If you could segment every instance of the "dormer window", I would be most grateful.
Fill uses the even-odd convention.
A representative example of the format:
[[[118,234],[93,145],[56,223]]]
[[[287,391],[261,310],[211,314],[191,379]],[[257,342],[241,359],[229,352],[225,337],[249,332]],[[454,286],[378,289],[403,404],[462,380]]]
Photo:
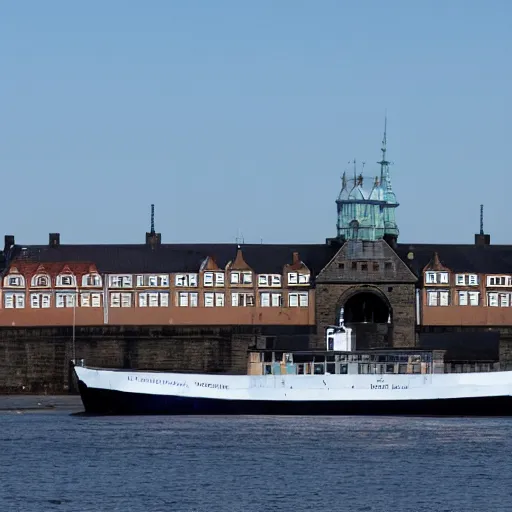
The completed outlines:
[[[71,274],[61,274],[57,276],[57,280],[56,283],[58,287],[69,287],[76,286],[76,281],[75,277]]]
[[[82,286],[87,287],[98,287],[102,286],[102,280],[100,275],[98,274],[87,274],[82,277]]]
[[[248,285],[252,284],[252,272],[250,271],[232,271],[230,275],[230,283],[233,284],[241,284]]]
[[[175,277],[175,286],[178,287],[197,287],[198,285],[198,275],[196,274],[176,274]]]
[[[224,273],[222,272],[205,272],[204,275],[204,286],[207,287],[217,286],[216,287],[224,286]]]
[[[490,287],[508,287],[512,286],[512,277],[510,276],[498,275],[500,276],[487,276],[487,286]]]
[[[4,278],[4,286],[11,287],[24,287],[25,285],[25,281],[23,276],[21,275],[9,275]]]
[[[258,275],[258,286],[261,287],[281,287],[281,278],[282,276],[278,274],[262,274]]]
[[[310,274],[308,273],[295,272],[292,272],[288,273],[288,284],[291,285],[297,285],[295,284],[305,285],[309,284],[310,278]]]
[[[132,275],[110,275],[109,278],[109,287],[114,288],[131,288],[132,286]]]
[[[40,274],[32,277],[31,284],[32,287],[49,287],[50,285],[50,280],[49,276]]]
[[[477,286],[479,283],[478,275],[476,274],[456,274],[456,285],[459,286]]]
[[[137,287],[169,287],[169,275],[137,275]]]
[[[428,271],[426,272],[425,273],[425,280],[426,284],[448,284],[449,282],[449,274],[448,272],[440,271]]]

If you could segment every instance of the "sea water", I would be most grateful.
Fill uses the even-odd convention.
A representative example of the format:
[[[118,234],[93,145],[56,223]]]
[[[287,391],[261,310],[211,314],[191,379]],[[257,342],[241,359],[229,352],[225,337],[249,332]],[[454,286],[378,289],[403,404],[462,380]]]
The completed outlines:
[[[126,512],[305,511],[316,510],[329,511],[428,512],[512,511],[512,418],[496,418],[312,417],[92,417],[76,414],[82,409],[77,398],[0,398],[0,512],[74,511],[79,512],[121,511]]]

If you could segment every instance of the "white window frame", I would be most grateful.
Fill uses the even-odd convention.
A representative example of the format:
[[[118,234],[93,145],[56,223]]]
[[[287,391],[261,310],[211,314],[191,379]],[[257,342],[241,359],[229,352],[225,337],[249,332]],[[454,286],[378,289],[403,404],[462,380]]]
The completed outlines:
[[[273,292],[270,291],[266,292],[259,292],[259,303],[260,307],[283,307],[283,294],[280,292]]]
[[[239,284],[240,285],[248,285],[252,284],[252,272],[250,271],[231,271],[230,274],[230,284],[235,285]]]
[[[55,308],[71,308],[75,307],[75,301],[76,293],[72,292],[56,292],[55,297]]]
[[[497,292],[488,292],[487,295],[487,306],[490,307],[498,307],[499,305],[499,293]]]
[[[214,307],[215,305],[215,293],[213,292],[205,292],[204,295],[204,307]]]
[[[31,293],[30,298],[30,302],[31,308],[46,309],[50,308],[51,304],[51,293]]]
[[[231,307],[251,307],[255,306],[255,298],[254,293],[250,292],[232,292],[231,297]]]
[[[102,285],[102,279],[100,275],[96,273],[88,273],[90,274],[85,274],[82,278],[82,286],[85,287],[101,287]]]
[[[66,287],[70,288],[72,287],[76,287],[76,278],[73,274],[67,273],[63,273],[65,274],[59,274],[57,277],[56,282],[56,286],[59,287]]]
[[[191,288],[198,288],[198,274],[194,273],[179,273],[174,275],[174,282],[176,287]]]
[[[13,275],[9,275],[5,276],[4,281],[4,287],[12,287],[21,288],[25,287],[25,280],[23,276],[19,274],[15,274]]]
[[[204,287],[213,287],[214,285],[214,273],[212,272],[204,272],[203,277],[203,283]]]
[[[460,291],[458,292],[459,306],[467,306],[468,304],[468,292],[466,291]]]
[[[25,309],[25,292],[4,292],[4,309]]]
[[[179,307],[198,307],[198,292],[180,292],[182,291],[176,293],[176,305]]]
[[[298,273],[298,284],[308,285],[310,282],[310,273]]]
[[[309,303],[309,292],[294,292],[288,294],[288,307],[308,307]]]
[[[294,285],[299,284],[298,272],[289,272],[287,278],[288,285]]]
[[[133,282],[133,276],[129,274],[113,274],[108,276],[108,280],[109,288],[116,289],[121,289],[132,288]]]
[[[437,284],[437,273],[432,271],[428,271],[426,272],[425,273],[425,283],[428,284]]]
[[[443,307],[450,306],[450,290],[437,289],[433,290],[427,290],[427,306],[435,307],[440,306],[438,307]]]
[[[508,275],[488,275],[486,279],[487,288],[488,287],[508,287],[512,286],[512,277]]]
[[[37,274],[32,277],[31,284],[32,287],[42,288],[46,288],[50,287],[50,283],[51,283],[50,277],[46,274]],[[41,284],[41,282],[43,282],[46,284]]]
[[[258,286],[265,288],[272,288],[281,287],[282,277],[280,274],[258,274]]]

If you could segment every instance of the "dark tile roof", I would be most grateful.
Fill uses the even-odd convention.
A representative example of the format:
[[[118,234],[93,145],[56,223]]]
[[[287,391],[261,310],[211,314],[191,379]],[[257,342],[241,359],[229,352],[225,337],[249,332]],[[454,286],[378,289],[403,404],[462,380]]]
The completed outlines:
[[[441,244],[403,244],[397,245],[396,252],[406,262],[417,275],[422,271],[432,258],[433,254],[437,252],[441,264],[455,272],[494,273],[512,273],[512,245],[491,245],[485,246]],[[407,257],[410,252],[413,256],[412,260]]]
[[[162,244],[154,249],[144,244],[120,245],[61,245],[57,247],[31,245],[24,247],[16,245],[9,259],[24,260],[28,262],[94,262],[101,273],[197,272],[206,257],[213,257],[220,268],[224,268],[229,261],[234,261],[237,250],[237,244]],[[400,258],[419,276],[436,251],[441,263],[455,272],[498,273],[512,273],[512,246],[495,245],[481,246],[472,245],[424,244],[399,243],[395,250]],[[340,246],[324,244],[241,244],[243,258],[256,273],[282,273],[284,265],[293,262],[293,252],[299,252],[299,257],[311,270],[313,275],[317,275],[336,253]],[[408,253],[412,253],[413,258],[409,260]]]
[[[57,262],[88,261],[95,262],[100,273],[148,273],[197,272],[201,264],[208,256],[213,257],[220,268],[224,268],[229,261],[235,261],[238,244],[162,244],[154,249],[144,244],[132,245],[61,245],[57,247],[41,246],[16,246],[10,259],[22,260],[34,262]],[[256,273],[281,273],[285,264],[293,262],[293,252],[298,252],[300,258],[315,276],[335,254],[336,248],[324,244],[292,245],[244,244],[241,247],[244,259]]]

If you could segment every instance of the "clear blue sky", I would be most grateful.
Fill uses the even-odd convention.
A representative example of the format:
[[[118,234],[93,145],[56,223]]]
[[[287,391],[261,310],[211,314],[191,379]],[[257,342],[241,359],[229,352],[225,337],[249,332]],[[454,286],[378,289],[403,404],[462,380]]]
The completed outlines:
[[[16,235],[17,243],[47,243],[48,231],[60,231],[63,243],[143,243],[151,204],[156,204],[156,226],[164,242],[233,242],[241,229],[246,243],[317,243],[335,235],[336,206],[341,174],[351,159],[367,162],[365,170],[376,174],[385,109],[388,114],[388,144],[393,182],[400,206],[397,212],[401,242],[471,243],[479,225],[479,204],[485,204],[485,227],[495,243],[512,243],[510,223],[512,84],[512,2],[508,0],[354,1],[323,0],[193,1],[89,0],[85,2],[26,0],[0,3],[0,158],[2,177],[2,232]]]

